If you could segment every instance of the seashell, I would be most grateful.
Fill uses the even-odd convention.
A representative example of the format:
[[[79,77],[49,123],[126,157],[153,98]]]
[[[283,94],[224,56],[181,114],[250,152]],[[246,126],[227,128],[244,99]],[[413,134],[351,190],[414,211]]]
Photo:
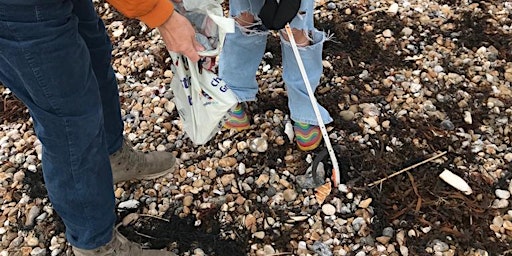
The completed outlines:
[[[470,195],[472,193],[472,189],[471,188],[466,181],[465,181],[460,177],[450,171],[446,169],[439,175],[439,177],[450,185],[466,194],[466,195]]]
[[[315,194],[316,198],[316,199],[320,205],[325,201],[326,197],[330,194],[332,188],[330,182],[328,182],[316,188]]]
[[[309,216],[290,216],[290,220],[286,221],[289,223],[291,223],[303,221],[309,218],[307,217]]]

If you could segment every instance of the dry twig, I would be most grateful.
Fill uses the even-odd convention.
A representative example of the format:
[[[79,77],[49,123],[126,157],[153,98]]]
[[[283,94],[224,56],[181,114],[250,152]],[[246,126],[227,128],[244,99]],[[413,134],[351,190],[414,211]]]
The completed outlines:
[[[446,154],[448,152],[446,151],[443,152],[427,159],[423,161],[413,165],[405,168],[399,171],[394,173],[387,177],[381,179],[377,181],[373,182],[368,185],[368,187],[371,187],[381,183],[389,179],[402,173],[417,167],[431,161],[440,157]]]

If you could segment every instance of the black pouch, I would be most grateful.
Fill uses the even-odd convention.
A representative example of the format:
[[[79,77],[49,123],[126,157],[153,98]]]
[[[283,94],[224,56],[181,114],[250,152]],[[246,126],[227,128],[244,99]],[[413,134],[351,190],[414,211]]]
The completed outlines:
[[[317,173],[317,169],[320,162],[324,163],[325,177],[330,177],[332,184],[336,183],[335,182],[333,174],[333,165],[330,158],[327,148],[322,149],[313,160],[312,165],[312,175],[315,183],[319,186],[324,184],[324,180],[320,179]],[[346,175],[347,170],[343,170],[345,166],[341,165],[341,161],[337,164],[340,170],[340,179],[341,183],[347,182],[348,178]],[[337,154],[337,160],[341,160],[342,149],[341,145],[333,145],[333,149],[336,156]]]
[[[276,0],[265,0],[265,2],[261,10],[260,9],[259,17],[266,28],[273,30],[278,30],[284,28],[286,24],[292,20],[298,13],[301,4],[301,0],[280,0],[279,2]]]

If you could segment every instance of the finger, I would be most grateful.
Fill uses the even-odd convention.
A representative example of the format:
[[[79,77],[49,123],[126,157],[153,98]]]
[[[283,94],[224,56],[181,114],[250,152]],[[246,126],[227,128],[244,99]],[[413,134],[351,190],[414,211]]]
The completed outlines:
[[[190,48],[188,49],[187,50],[183,52],[183,56],[184,55],[190,59],[191,61],[195,62],[199,61],[200,57],[195,49]]]
[[[193,41],[193,45],[196,51],[204,51],[205,49],[205,47],[201,44],[195,40]]]

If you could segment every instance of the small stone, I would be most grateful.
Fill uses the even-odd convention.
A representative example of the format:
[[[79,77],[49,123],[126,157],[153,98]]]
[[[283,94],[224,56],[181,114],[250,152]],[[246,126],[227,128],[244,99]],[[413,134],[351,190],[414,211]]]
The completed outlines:
[[[370,117],[363,118],[363,121],[367,124],[372,128],[374,128],[378,126],[377,118],[379,117],[372,117],[374,116]]]
[[[39,215],[40,211],[40,208],[37,206],[32,206],[27,214],[25,224],[27,226],[32,226],[34,223],[35,218]]]
[[[270,245],[266,244],[263,249],[265,253],[265,255],[270,255],[275,254],[275,249]]]
[[[285,200],[285,201],[290,202],[294,201],[297,197],[297,192],[295,190],[291,189],[287,189],[283,192],[283,196]]]
[[[312,250],[320,256],[331,256],[333,255],[328,245],[325,243],[319,241],[315,241],[313,245],[311,247]]]
[[[259,232],[255,232],[253,235],[255,238],[262,239],[265,237],[265,232],[263,231],[257,231]]]
[[[512,231],[512,222],[510,220],[506,220],[503,222],[503,226],[506,230],[511,231]]]
[[[26,238],[25,241],[28,246],[33,247],[37,246],[39,243],[39,242],[38,238],[33,236],[30,236]]]
[[[236,198],[235,202],[236,204],[241,205],[247,200],[242,196],[240,195]]]
[[[432,248],[433,248],[435,252],[443,252],[448,251],[449,247],[450,246],[446,243],[437,239],[432,242]]]
[[[449,130],[450,131],[455,129],[455,125],[449,120],[443,120],[440,125],[442,129],[447,130]]]
[[[127,226],[133,223],[139,218],[139,214],[137,213],[130,213],[123,218],[122,223],[123,226]]]
[[[200,248],[196,248],[195,250],[194,248],[194,256],[205,256],[205,252],[201,249]]]
[[[25,177],[25,173],[23,171],[20,171],[16,172],[13,176],[13,181],[17,182],[19,182],[17,183],[22,182]]]
[[[489,227],[491,230],[497,233],[498,233],[500,232],[501,226],[496,226],[498,225],[491,224]]]
[[[492,208],[499,209],[507,208],[509,205],[509,201],[506,199],[497,199],[493,201]]]
[[[511,161],[512,163],[512,153],[506,153],[504,157],[505,160],[510,163]]]
[[[169,101],[165,103],[164,108],[167,113],[172,113],[174,111],[175,107],[175,103],[173,101]]]
[[[188,195],[184,197],[183,200],[183,206],[187,206],[188,207],[192,205],[193,201],[193,196],[189,195]]]
[[[467,111],[465,111],[464,114],[464,121],[468,124],[472,124],[472,119],[471,112]]]
[[[246,167],[244,163],[240,163],[238,166],[238,171],[240,175],[244,175],[246,172]]]
[[[165,70],[164,73],[164,77],[171,78],[173,77],[173,72],[170,70]]]
[[[495,216],[493,219],[492,223],[494,223],[492,224],[498,227],[501,227],[503,225],[504,221],[503,217],[501,216]]]
[[[335,10],[337,7],[335,3],[331,2],[330,1],[327,5],[327,9],[331,10]]]
[[[129,200],[119,203],[118,208],[130,209],[134,209],[138,207],[140,203],[138,200],[132,199],[130,200]]]
[[[400,247],[399,249],[402,256],[407,256],[409,255],[409,251],[407,247],[405,246],[400,246]]]
[[[392,3],[388,9],[387,12],[388,14],[393,15],[397,14],[397,13],[399,9],[399,5],[396,3]]]
[[[223,186],[227,186],[227,185],[231,184],[231,183],[235,177],[235,175],[233,174],[226,174],[221,177],[221,182]]]
[[[261,153],[267,151],[268,147],[268,143],[266,139],[264,138],[257,138],[250,141],[249,146],[250,150],[257,153]]]
[[[204,180],[202,179],[198,179],[194,181],[192,185],[195,188],[202,188],[204,184]]]
[[[39,247],[35,247],[35,249],[34,247],[30,253],[31,256],[45,256],[47,252],[46,249],[41,248]]]
[[[387,29],[383,31],[382,35],[387,38],[393,37],[391,36],[393,35],[391,31],[391,30]]]
[[[509,68],[509,70],[508,68],[504,74],[505,78],[508,82],[512,82],[512,68]]]
[[[430,226],[426,226],[428,227],[422,227],[421,230],[423,233],[427,233],[431,231],[432,229],[432,227]]]
[[[336,209],[335,206],[334,206],[330,204],[324,204],[322,207],[322,211],[325,215],[330,216],[335,214],[336,213]]]
[[[408,27],[404,27],[401,32],[404,36],[408,37],[409,36],[413,33],[413,30],[412,29]]]
[[[368,208],[372,201],[372,198],[368,198],[360,202],[358,206],[361,208],[365,209]]]
[[[387,245],[391,238],[392,237],[384,236],[379,236],[381,237],[377,237],[376,240],[380,243],[384,245]]]
[[[236,158],[232,157],[225,157],[219,160],[219,166],[225,168],[229,167],[233,167],[237,162]]]
[[[511,195],[511,193],[509,191],[500,189],[496,189],[495,193],[498,198],[503,199],[509,199]]]
[[[393,237],[394,233],[394,231],[392,227],[387,227],[385,228],[384,228],[382,232],[383,236],[392,237]]]
[[[265,173],[261,174],[255,182],[258,187],[262,187],[264,184],[268,183],[269,179],[269,175]]]
[[[249,214],[245,217],[245,221],[244,224],[247,229],[249,229],[253,226],[256,225],[256,217],[254,215],[250,214]]]
[[[327,60],[323,60],[322,63],[323,67],[327,69],[331,69],[332,68],[332,64],[328,61]]]
[[[344,110],[340,112],[340,115],[343,120],[348,121],[352,121],[355,117],[355,113],[349,110]]]

